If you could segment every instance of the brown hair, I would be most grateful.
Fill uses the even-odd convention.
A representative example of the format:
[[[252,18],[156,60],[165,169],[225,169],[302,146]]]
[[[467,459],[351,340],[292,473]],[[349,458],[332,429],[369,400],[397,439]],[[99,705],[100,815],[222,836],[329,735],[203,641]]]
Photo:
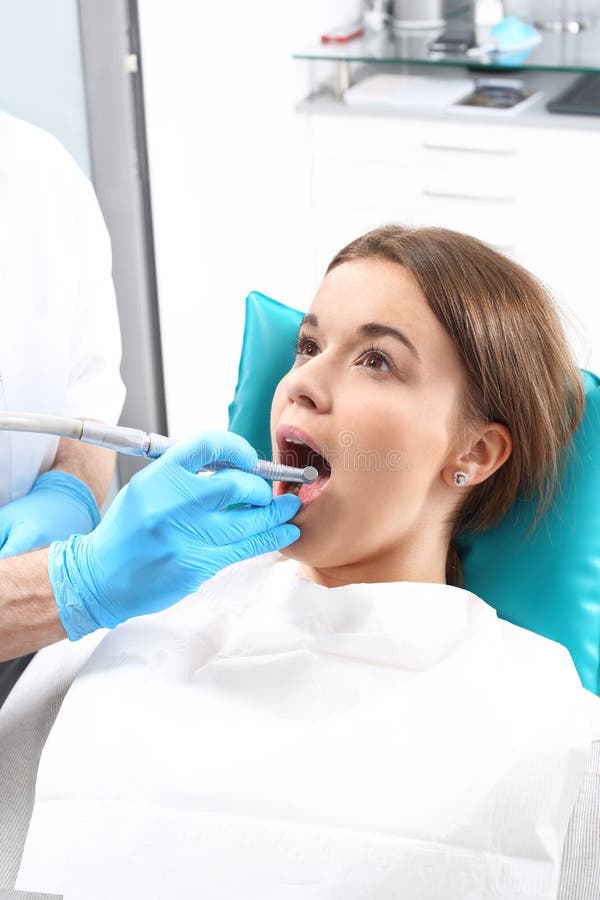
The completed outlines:
[[[467,383],[456,440],[462,444],[470,425],[481,421],[503,423],[512,433],[513,449],[509,458],[491,477],[471,489],[453,517],[446,571],[447,583],[462,586],[462,572],[454,541],[458,533],[484,531],[500,521],[518,497],[537,500],[531,531],[549,505],[559,485],[564,461],[562,449],[567,445],[582,416],[585,401],[582,381],[554,304],[546,289],[528,271],[473,237],[442,228],[415,228],[386,224],[351,242],[334,257],[327,270],[356,259],[374,257],[400,264],[412,272],[435,315],[451,337],[462,361]]]

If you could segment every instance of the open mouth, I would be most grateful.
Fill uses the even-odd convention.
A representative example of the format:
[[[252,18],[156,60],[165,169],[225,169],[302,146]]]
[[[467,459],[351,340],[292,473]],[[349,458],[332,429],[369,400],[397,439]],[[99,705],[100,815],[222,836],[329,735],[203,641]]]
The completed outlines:
[[[298,496],[304,507],[314,501],[326,486],[331,475],[331,467],[325,456],[321,454],[311,438],[293,426],[281,426],[277,431],[277,445],[279,452],[279,462],[286,465],[302,468],[306,466],[314,466],[318,472],[317,480],[309,484],[290,482],[277,482],[274,486],[274,495],[278,496],[284,493],[293,493]]]

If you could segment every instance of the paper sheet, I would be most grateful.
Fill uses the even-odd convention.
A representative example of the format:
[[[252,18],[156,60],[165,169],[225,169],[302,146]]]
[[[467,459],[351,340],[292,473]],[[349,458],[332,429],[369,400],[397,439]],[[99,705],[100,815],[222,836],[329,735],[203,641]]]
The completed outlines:
[[[322,900],[547,900],[554,897],[565,833],[589,754],[591,735],[588,702],[566,649],[498,619],[494,610],[469,592],[441,585],[407,583],[356,585],[328,590],[301,577],[294,562],[272,554],[227,569],[193,596],[166,613],[128,623],[105,638],[69,691],[41,759],[34,813],[18,881],[19,888],[52,891],[83,900],[197,899]]]

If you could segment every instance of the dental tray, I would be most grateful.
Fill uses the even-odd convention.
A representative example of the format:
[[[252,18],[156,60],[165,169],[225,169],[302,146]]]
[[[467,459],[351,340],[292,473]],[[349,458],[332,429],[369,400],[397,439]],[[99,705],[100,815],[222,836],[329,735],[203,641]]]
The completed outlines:
[[[488,113],[505,115],[517,113],[537,100],[542,95],[539,90],[527,87],[518,79],[508,79],[488,78],[478,80],[474,89],[469,94],[454,102],[450,108],[462,112]]]

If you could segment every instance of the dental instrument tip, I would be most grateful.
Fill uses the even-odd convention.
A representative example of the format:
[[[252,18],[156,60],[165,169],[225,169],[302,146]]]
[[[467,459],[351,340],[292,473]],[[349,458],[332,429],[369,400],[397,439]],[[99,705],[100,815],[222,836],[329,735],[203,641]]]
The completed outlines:
[[[307,466],[302,469],[302,478],[304,483],[312,483],[317,479],[318,475],[318,471],[315,467],[311,466]]]

